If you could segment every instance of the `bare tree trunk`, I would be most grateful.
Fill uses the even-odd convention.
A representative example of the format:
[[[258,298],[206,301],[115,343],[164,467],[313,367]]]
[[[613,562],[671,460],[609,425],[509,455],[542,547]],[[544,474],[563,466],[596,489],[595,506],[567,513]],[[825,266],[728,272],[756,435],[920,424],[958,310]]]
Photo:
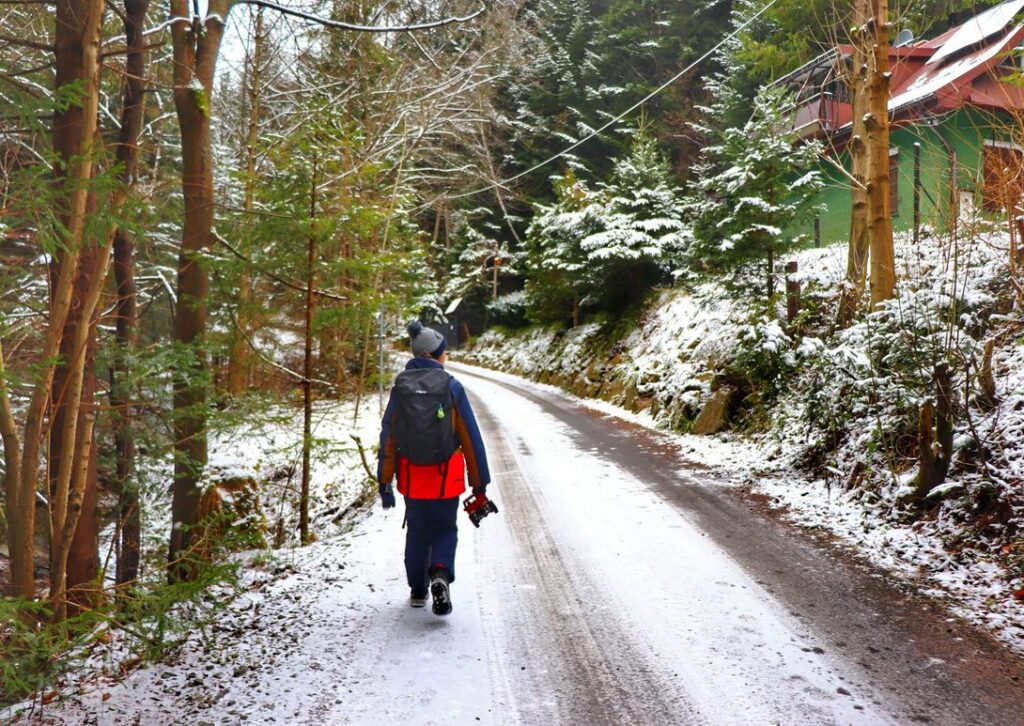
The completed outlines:
[[[853,21],[854,45],[850,86],[852,101],[852,122],[851,139],[847,147],[851,157],[851,175],[854,180],[852,191],[852,207],[846,278],[840,300],[838,323],[841,328],[849,326],[856,314],[865,287],[868,257],[870,246],[867,221],[868,200],[867,195],[867,161],[865,116],[868,108],[867,80],[868,76],[867,60],[872,39],[867,31],[868,11],[869,0],[855,0]]]
[[[96,377],[94,367],[96,344],[96,309],[99,297],[97,278],[103,280],[109,254],[90,242],[83,250],[75,280],[74,301],[66,323],[61,345],[61,361],[53,379],[49,454],[51,531],[51,597],[62,587],[70,594],[74,592],[74,606],[93,607],[96,603],[92,586],[99,573],[98,540],[99,527],[95,509],[98,485],[95,465],[81,468],[86,478],[80,482],[73,481],[82,456],[91,457],[97,446],[91,439],[77,440],[84,417],[95,417]],[[82,489],[83,508],[75,527],[69,530],[72,540],[66,545],[61,539],[67,518],[67,508],[75,487]],[[57,582],[61,574],[66,572],[66,584]],[[67,560],[57,560],[66,549]],[[58,609],[64,606],[62,602],[56,602]],[[94,205],[90,204],[90,212],[95,213]]]
[[[247,216],[253,212],[256,180],[256,145],[258,136],[261,107],[261,76],[265,38],[263,30],[264,9],[259,7],[256,17],[253,57],[250,65],[249,80],[249,113],[246,142],[246,174],[244,204],[244,210]],[[240,276],[237,321],[238,330],[233,337],[230,352],[228,374],[228,392],[233,396],[242,394],[247,388],[251,364],[251,356],[246,337],[251,324],[251,282],[248,269],[244,267]]]
[[[49,318],[40,353],[41,364],[26,414],[19,471],[7,470],[8,537],[11,559],[11,575],[14,595],[28,598],[34,596],[33,555],[36,495],[44,424],[51,394],[51,389],[65,326],[74,296],[74,286],[85,223],[89,179],[92,175],[92,157],[88,152],[61,156],[64,162],[58,172],[58,180],[66,191],[67,206],[59,211],[64,222],[64,244],[51,275],[51,296]],[[54,147],[62,154],[69,149],[88,150],[95,134],[98,98],[99,32],[103,11],[102,0],[60,0],[56,6],[56,87],[76,81],[82,84],[80,102],[54,115]],[[5,442],[17,433],[3,415]]]
[[[194,575],[182,560],[189,550],[192,542],[192,527],[198,522],[200,495],[198,485],[207,461],[206,413],[208,362],[204,348],[206,337],[208,278],[201,257],[212,241],[213,215],[213,186],[210,141],[210,115],[213,77],[224,29],[224,22],[231,3],[227,0],[211,0],[205,20],[190,18],[188,0],[171,0],[170,7],[174,68],[174,98],[181,134],[184,220],[177,279],[178,300],[176,305],[173,338],[182,352],[192,355],[191,362],[180,361],[175,372],[174,397],[175,472],[172,493],[172,523],[169,545],[169,580],[189,579]]]
[[[870,70],[868,86],[869,105],[865,125],[867,130],[869,167],[868,195],[870,250],[870,277],[871,303],[873,307],[885,300],[891,299],[895,292],[895,270],[889,172],[889,122],[888,105],[890,84],[888,38],[889,30],[887,0],[872,0],[872,17],[868,24],[873,43],[870,54]]]
[[[303,381],[304,427],[300,503],[300,540],[303,545],[310,543],[309,522],[309,499],[311,454],[312,386],[312,349],[313,333],[312,326],[314,302],[314,283],[316,244],[314,229],[317,211],[317,162],[314,157],[310,190],[310,228],[307,249],[307,279],[304,328],[304,354]]]
[[[134,274],[134,243],[123,230],[117,229],[114,239],[114,270],[116,285],[116,351],[110,393],[116,453],[116,481],[119,497],[120,540],[117,544],[117,560],[116,583],[122,585],[135,580],[138,576],[141,530],[141,516],[137,483],[134,479],[135,467],[135,447],[130,393],[128,386],[128,360],[136,345],[137,333],[137,292]],[[125,0],[124,26],[129,53],[126,59],[126,70],[120,128],[115,154],[121,167],[121,181],[126,188],[133,183],[138,155],[137,141],[143,119],[145,102],[143,80],[145,62],[143,30],[149,0]]]
[[[94,608],[103,602],[104,596],[100,579],[100,563],[99,544],[100,522],[97,510],[98,498],[98,469],[97,462],[99,449],[97,437],[92,435],[86,443],[88,459],[83,470],[85,486],[82,493],[81,512],[74,528],[67,557],[66,573],[67,603],[71,614]],[[95,376],[91,375],[91,395],[94,399],[96,382]],[[94,402],[87,416],[95,416],[96,407]]]
[[[0,435],[2,435],[5,463],[4,488],[5,486],[9,535],[12,557],[14,553],[14,541],[20,542],[19,536],[23,527],[24,516],[18,504],[17,496],[20,482],[19,478],[21,471],[21,450],[17,427],[12,408],[2,343],[0,338]],[[31,564],[31,540],[28,549]]]

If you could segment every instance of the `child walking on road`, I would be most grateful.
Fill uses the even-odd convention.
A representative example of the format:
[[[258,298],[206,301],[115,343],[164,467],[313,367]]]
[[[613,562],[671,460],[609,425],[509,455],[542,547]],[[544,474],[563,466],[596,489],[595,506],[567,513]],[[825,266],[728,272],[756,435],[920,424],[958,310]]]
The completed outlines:
[[[442,334],[415,321],[407,325],[413,357],[396,379],[382,421],[377,477],[382,505],[386,509],[396,506],[391,481],[397,477],[397,491],[405,497],[408,528],[405,551],[405,563],[412,607],[424,607],[429,589],[434,614],[447,616],[452,610],[450,586],[455,580],[454,564],[457,541],[457,517],[460,495],[465,491],[467,474],[474,495],[484,494],[490,478],[485,449],[471,405],[462,384],[444,370],[447,342]]]

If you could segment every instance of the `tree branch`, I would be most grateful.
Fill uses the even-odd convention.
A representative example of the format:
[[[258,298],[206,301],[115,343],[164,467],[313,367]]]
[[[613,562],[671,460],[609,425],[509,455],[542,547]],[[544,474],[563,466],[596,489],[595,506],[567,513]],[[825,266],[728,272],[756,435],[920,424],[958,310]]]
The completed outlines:
[[[468,16],[453,16],[429,22],[399,26],[371,26],[347,23],[320,16],[295,9],[282,6],[269,0],[237,0],[238,4],[245,4],[268,8],[278,12],[311,21],[320,25],[336,29],[373,33],[408,32],[431,29],[466,22],[475,18],[483,13],[487,7],[482,5],[478,10]]]
[[[212,235],[216,241],[228,249],[230,252],[243,261],[253,266],[254,269],[272,279],[292,289],[302,292],[306,291],[305,286],[278,275],[257,265],[248,257],[234,247],[214,229]],[[314,289],[314,294],[323,297],[337,301],[347,301],[347,297],[333,293]]]
[[[29,47],[39,50],[51,52],[55,50],[54,46],[50,44],[33,41],[15,37],[4,34],[0,34],[0,42],[18,46]]]
[[[252,351],[265,363],[282,372],[300,384],[307,382],[319,384],[333,390],[336,390],[336,385],[330,382],[315,378],[311,378],[307,379],[304,375],[285,366],[275,361],[271,358],[263,353],[241,327],[234,315],[229,313],[232,323],[239,334]]]
[[[161,40],[141,47],[126,47],[118,49],[105,51],[101,53],[101,58],[105,58],[120,55],[128,55],[134,53],[138,53],[153,49],[162,47],[166,45],[165,41]]]

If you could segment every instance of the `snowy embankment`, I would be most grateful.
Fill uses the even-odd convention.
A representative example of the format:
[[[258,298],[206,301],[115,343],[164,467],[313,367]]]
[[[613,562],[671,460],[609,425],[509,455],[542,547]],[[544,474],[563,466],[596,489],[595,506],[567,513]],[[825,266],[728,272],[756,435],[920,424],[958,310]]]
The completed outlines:
[[[353,401],[319,401],[313,408],[310,492],[310,530],[316,542],[308,548],[297,547],[303,428],[302,409],[283,405],[261,410],[211,433],[207,487],[217,486],[222,505],[238,516],[231,523],[257,536],[267,547],[235,553],[229,557],[238,564],[237,581],[215,585],[202,596],[202,605],[169,610],[164,656],[154,664],[142,657],[146,647],[133,628],[120,629],[114,624],[55,685],[54,691],[0,710],[0,723],[201,723],[216,703],[214,722],[256,721],[286,723],[295,712],[307,712],[306,697],[325,688],[321,681],[305,690],[294,688],[316,670],[321,652],[313,645],[320,636],[302,612],[307,595],[352,578],[346,572],[347,536],[369,501],[376,501],[376,486],[369,483],[355,438],[360,438],[369,466],[374,467],[376,438],[379,433],[379,404],[374,396],[363,400],[358,418]],[[169,457],[143,461],[145,508],[143,559],[160,564],[163,560],[170,517],[167,482],[174,473]],[[250,672],[269,662],[298,680],[285,684],[256,682]],[[243,496],[217,483],[253,482],[257,497]],[[163,578],[163,571],[144,567],[142,578]],[[113,525],[101,533],[105,551],[113,534]],[[115,558],[111,552],[107,572],[115,571]],[[141,635],[152,639],[148,620]],[[339,620],[353,613],[339,610]]]
[[[890,306],[839,332],[832,331],[837,290],[845,270],[845,245],[794,253],[804,294],[800,327],[786,325],[783,299],[773,320],[760,313],[757,300],[740,301],[722,285],[710,283],[662,292],[626,335],[615,335],[597,324],[482,335],[463,360],[561,387],[641,423],[664,430],[687,431],[714,390],[752,380],[757,384],[733,400],[731,431],[710,436],[679,435],[679,445],[696,461],[721,468],[724,478],[767,498],[797,524],[834,533],[850,548],[947,604],[955,614],[987,627],[1020,652],[1024,652],[1024,392],[1024,319],[1008,298],[1007,241],[1002,233],[973,230],[970,243],[898,240],[897,259],[902,291]],[[932,368],[939,359],[953,361],[953,386],[957,393],[953,457],[948,478],[920,507],[910,508],[906,499],[917,474],[917,406],[934,395]],[[995,341],[991,364],[997,399],[986,404],[979,393],[984,341]]]

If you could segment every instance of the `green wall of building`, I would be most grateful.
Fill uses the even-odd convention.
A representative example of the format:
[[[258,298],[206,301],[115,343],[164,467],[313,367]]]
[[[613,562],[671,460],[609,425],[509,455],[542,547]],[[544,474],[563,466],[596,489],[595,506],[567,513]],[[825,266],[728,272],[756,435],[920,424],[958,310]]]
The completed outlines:
[[[941,118],[934,126],[922,123],[893,130],[890,137],[892,148],[898,149],[898,208],[893,218],[894,231],[910,230],[913,226],[913,187],[914,145],[919,142],[921,149],[921,220],[923,225],[945,228],[949,219],[951,195],[951,169],[950,156],[940,134],[955,152],[957,160],[957,186],[961,194],[981,191],[982,147],[985,139],[1008,140],[1006,119],[972,109],[963,109]],[[820,213],[821,243],[825,244],[848,240],[851,210],[851,181],[831,164],[823,161],[820,165],[826,185],[816,201],[824,207]],[[806,222],[793,232],[813,235],[813,222]],[[836,160],[849,170],[849,155],[844,151]]]

